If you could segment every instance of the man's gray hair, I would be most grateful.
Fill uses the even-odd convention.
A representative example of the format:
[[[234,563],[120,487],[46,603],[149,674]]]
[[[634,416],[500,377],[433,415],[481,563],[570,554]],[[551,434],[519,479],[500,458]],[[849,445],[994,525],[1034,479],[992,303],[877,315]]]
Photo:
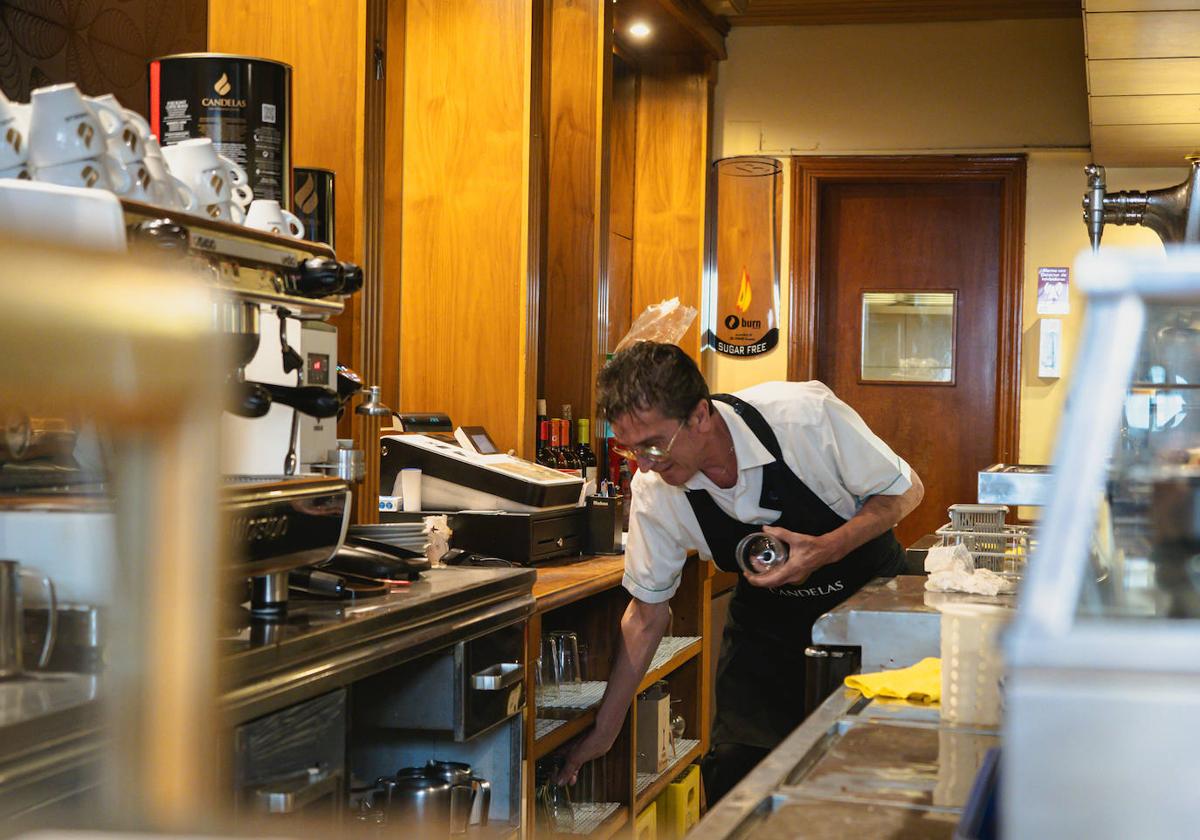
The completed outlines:
[[[685,420],[700,400],[711,401],[708,386],[696,364],[682,349],[673,344],[641,341],[618,353],[600,371],[597,382],[597,406],[599,414],[611,421],[633,412],[637,413],[657,409],[665,418]]]

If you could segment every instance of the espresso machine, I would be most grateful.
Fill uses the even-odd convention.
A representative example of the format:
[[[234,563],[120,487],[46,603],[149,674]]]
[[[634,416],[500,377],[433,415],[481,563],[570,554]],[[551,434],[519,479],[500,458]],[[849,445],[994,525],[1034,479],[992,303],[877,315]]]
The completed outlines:
[[[227,399],[222,420],[223,505],[238,560],[230,579],[234,585],[249,578],[251,616],[270,619],[286,613],[289,571],[330,560],[343,543],[349,523],[352,484],[362,478],[361,454],[337,444],[336,421],[363,384],[355,373],[337,362],[337,331],[327,320],[342,311],[345,298],[362,288],[361,268],[338,261],[328,246],[122,200],[131,250],[176,262],[202,275],[213,290],[215,327],[227,338]],[[366,413],[377,409],[373,403],[358,408]]]
[[[1089,186],[1083,200],[1084,220],[1088,228],[1089,240],[1093,251],[1098,251],[1105,225],[1141,225],[1154,231],[1165,245],[1200,242],[1200,157],[1189,156],[1190,174],[1186,181],[1171,187],[1148,191],[1121,191],[1108,194],[1104,167],[1094,164],[1084,166]]]

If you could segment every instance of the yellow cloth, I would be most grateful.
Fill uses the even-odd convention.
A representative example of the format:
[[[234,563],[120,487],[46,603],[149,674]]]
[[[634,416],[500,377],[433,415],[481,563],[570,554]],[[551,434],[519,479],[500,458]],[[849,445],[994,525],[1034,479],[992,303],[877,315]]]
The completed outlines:
[[[867,698],[881,697],[905,699],[925,703],[939,702],[941,691],[941,659],[933,657],[922,660],[914,665],[907,668],[864,674],[857,674],[846,677],[844,682],[847,687],[858,690]]]

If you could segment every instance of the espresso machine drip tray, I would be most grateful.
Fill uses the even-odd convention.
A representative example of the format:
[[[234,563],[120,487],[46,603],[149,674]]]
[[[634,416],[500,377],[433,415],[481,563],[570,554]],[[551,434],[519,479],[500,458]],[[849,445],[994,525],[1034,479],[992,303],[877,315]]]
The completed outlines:
[[[332,557],[344,541],[350,514],[350,489],[346,481],[321,476],[227,476],[222,491],[222,508],[233,543],[235,577],[252,579],[251,612],[267,615],[285,612],[287,597],[287,573],[291,570],[324,562]]]

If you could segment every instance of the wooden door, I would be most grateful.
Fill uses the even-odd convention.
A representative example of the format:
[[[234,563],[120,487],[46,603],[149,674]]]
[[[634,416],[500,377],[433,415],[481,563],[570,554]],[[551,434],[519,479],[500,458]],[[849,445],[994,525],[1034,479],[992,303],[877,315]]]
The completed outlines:
[[[849,159],[808,166],[798,158],[799,238],[798,257],[804,261],[794,276],[807,287],[794,289],[796,305],[809,305],[802,318],[792,319],[811,339],[794,341],[791,368],[794,378],[819,378],[859,412],[870,427],[915,468],[925,484],[925,501],[896,530],[904,546],[948,521],[947,509],[950,504],[977,501],[977,470],[1015,456],[1020,300],[1020,241],[1024,159],[937,159]],[[900,363],[893,370],[864,366],[864,301],[874,292],[873,302],[926,292],[941,292],[940,327],[946,354],[897,349]]]

